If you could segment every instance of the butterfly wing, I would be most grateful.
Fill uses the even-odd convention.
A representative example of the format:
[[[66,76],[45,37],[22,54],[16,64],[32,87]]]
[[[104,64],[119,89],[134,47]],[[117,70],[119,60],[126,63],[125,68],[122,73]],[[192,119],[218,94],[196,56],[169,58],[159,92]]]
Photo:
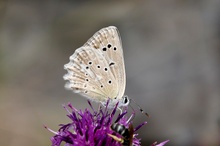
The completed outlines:
[[[112,99],[116,98],[120,100],[124,93],[125,87],[125,74],[124,65],[123,52],[119,35],[116,27],[110,26],[111,27],[104,28],[99,31],[93,35],[93,37],[88,40],[82,47],[78,48],[70,58],[70,62],[63,67],[69,72],[64,76],[64,79],[70,81],[66,85],[66,89],[71,89],[75,92],[87,97],[90,99],[101,102],[106,102],[108,98]]]
[[[97,101],[104,102],[106,101],[108,97],[111,98],[110,96],[116,96],[117,94],[116,90],[114,90],[118,87],[113,83],[116,83],[115,79],[108,66],[108,64],[103,55],[100,51],[93,48],[87,47],[82,47],[78,49],[77,49],[74,54],[70,57],[70,62],[63,67],[69,72],[64,76],[64,79],[69,81],[66,85],[67,90],[68,89],[72,89],[74,92],[82,94],[84,96],[89,97],[87,98]]]
[[[126,82],[126,78],[124,62],[122,45],[120,35],[116,27],[114,26],[110,26],[105,28],[104,28],[99,31],[92,36],[84,45],[84,46],[88,46],[96,49],[101,51],[106,59],[109,66],[113,74],[118,86],[116,90],[117,90],[117,99],[121,99],[124,94]]]

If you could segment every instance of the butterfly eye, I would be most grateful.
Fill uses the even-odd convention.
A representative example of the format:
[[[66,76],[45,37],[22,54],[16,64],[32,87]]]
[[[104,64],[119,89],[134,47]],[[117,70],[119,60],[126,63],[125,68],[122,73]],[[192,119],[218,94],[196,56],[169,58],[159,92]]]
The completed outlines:
[[[124,103],[127,103],[128,101],[128,99],[126,97],[124,100]]]
[[[129,100],[128,96],[123,96],[123,101],[122,101],[124,105],[128,105],[129,104]]]

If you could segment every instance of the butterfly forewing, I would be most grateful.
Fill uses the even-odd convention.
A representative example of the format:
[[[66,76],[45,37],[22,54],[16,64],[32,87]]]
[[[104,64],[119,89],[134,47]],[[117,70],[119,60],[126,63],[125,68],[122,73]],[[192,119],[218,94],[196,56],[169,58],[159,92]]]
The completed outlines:
[[[89,98],[90,99],[101,102],[106,102],[108,98],[115,99],[117,96],[117,99],[121,99],[124,93],[125,87],[125,72],[124,65],[123,52],[120,37],[116,27],[110,26],[111,27],[104,28],[99,31],[92,36],[82,47],[78,48],[72,56],[70,56],[70,62],[63,67],[69,72],[64,76],[64,79],[70,81],[66,85],[66,87]]]
[[[125,71],[124,62],[122,45],[119,33],[116,27],[112,26],[110,26],[102,29],[93,35],[93,37],[88,40],[84,45],[85,46],[89,46],[91,47],[102,51],[104,56],[107,61],[112,73],[113,73],[114,77],[116,80],[118,85],[117,92],[117,98],[121,98],[124,94],[126,81]]]

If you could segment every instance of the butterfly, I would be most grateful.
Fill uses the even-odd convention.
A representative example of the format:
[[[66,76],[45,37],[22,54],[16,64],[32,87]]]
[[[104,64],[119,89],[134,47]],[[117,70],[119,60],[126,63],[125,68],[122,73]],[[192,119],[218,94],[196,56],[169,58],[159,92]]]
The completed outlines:
[[[64,69],[67,70],[67,74],[65,74],[63,78],[68,81],[65,86],[68,89],[72,90],[76,93],[78,93],[90,100],[102,103],[104,106],[109,101],[109,107],[114,107],[116,103],[118,103],[118,107],[123,106],[127,106],[129,103],[129,98],[126,96],[124,94],[126,82],[126,78],[123,52],[121,39],[118,30],[115,26],[110,26],[101,29],[97,32],[81,47],[75,50],[74,54],[70,56],[70,62],[64,65]]]
[[[123,137],[121,138],[120,138],[114,135],[110,134],[107,134],[115,140],[121,143],[122,145],[123,146],[132,146],[133,137],[134,133],[134,129],[132,124],[131,123],[127,129],[124,125],[118,123],[114,123],[111,125],[111,129],[115,132],[121,135]]]

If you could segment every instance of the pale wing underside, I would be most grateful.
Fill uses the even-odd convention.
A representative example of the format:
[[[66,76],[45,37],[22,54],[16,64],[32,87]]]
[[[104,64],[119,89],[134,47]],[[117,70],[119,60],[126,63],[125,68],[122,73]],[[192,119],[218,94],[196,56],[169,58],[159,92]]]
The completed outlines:
[[[70,62],[63,67],[69,72],[64,76],[64,79],[70,81],[66,84],[66,88],[71,89],[75,92],[87,97],[93,100],[102,102],[106,102],[108,98],[115,99],[121,99],[124,94],[125,86],[125,70],[124,65],[123,52],[120,37],[116,27],[110,26],[111,27],[104,28],[100,30],[91,37],[82,47],[78,48],[70,58]]]
[[[120,35],[116,27],[112,26],[110,26],[102,29],[93,35],[84,45],[85,46],[89,46],[93,48],[95,48],[99,50],[105,50],[106,48],[106,51],[102,51],[108,63],[112,65],[110,67],[115,79],[116,80],[118,85],[118,90],[117,88],[118,93],[117,98],[121,98],[124,94],[126,82],[126,78],[124,62],[122,45]]]
[[[78,49],[77,49],[74,54],[70,57],[70,62],[63,67],[69,72],[64,77],[65,80],[69,80],[69,81],[66,85],[67,88],[72,89],[77,93],[79,93],[87,97],[96,101],[100,101],[102,102],[106,101],[108,97],[111,98],[117,96],[117,86],[118,86],[113,74],[111,73],[110,68],[108,63],[104,57],[102,52],[93,48],[89,47],[82,47]]]

